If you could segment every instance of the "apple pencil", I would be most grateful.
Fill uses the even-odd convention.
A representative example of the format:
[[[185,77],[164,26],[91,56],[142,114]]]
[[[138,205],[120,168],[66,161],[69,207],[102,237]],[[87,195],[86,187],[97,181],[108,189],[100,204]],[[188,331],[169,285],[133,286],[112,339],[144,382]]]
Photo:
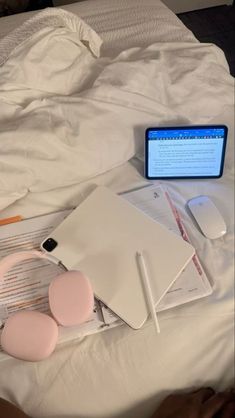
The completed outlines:
[[[142,280],[147,298],[148,306],[151,316],[155,326],[157,333],[160,333],[160,328],[156,313],[150,282],[150,279],[148,274],[144,257],[142,253],[141,252],[137,252],[136,254],[140,271]]]

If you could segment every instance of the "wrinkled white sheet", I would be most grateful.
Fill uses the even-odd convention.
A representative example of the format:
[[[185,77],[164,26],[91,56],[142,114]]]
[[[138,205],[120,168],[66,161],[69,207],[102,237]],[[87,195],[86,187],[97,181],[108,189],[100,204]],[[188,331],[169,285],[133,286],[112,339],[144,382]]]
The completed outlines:
[[[39,30],[21,42],[11,53],[6,61],[0,68],[0,190],[1,196],[0,209],[29,192],[45,191],[78,183],[105,172],[127,161],[134,156],[142,144],[144,127],[156,124],[174,125],[175,123],[194,124],[206,123],[220,112],[223,106],[233,104],[233,80],[229,73],[223,53],[215,45],[182,43],[156,43],[146,47],[129,49],[121,53],[115,58],[96,58],[79,38],[80,34],[76,29],[68,27],[55,28],[47,23],[46,27]],[[94,34],[91,30],[88,39],[94,40]],[[100,42],[97,36],[96,43]]]
[[[63,418],[149,418],[160,400],[170,391],[201,386],[212,386],[222,390],[234,382],[234,201],[233,185],[234,177],[233,83],[221,52],[213,46],[187,43],[174,43],[174,30],[171,31],[170,44],[160,43],[146,49],[137,49],[126,52],[106,67],[96,82],[96,88],[85,92],[85,104],[90,100],[101,106],[103,100],[111,114],[115,108],[123,114],[121,125],[125,124],[121,141],[130,140],[130,131],[128,115],[132,115],[131,123],[135,125],[134,150],[143,153],[143,135],[146,124],[196,123],[225,123],[229,128],[228,148],[226,155],[224,176],[217,180],[181,181],[164,182],[184,221],[186,227],[210,280],[214,283],[214,291],[211,297],[159,314],[162,333],[157,337],[152,323],[148,321],[138,333],[125,326],[61,346],[50,359],[38,364],[26,363],[12,359],[0,363],[0,395],[23,407],[32,417]],[[92,183],[104,184],[118,192],[143,183],[143,165],[138,159],[133,159],[108,172],[86,181],[46,191],[36,189],[1,212],[1,217],[19,214],[28,217],[79,204]],[[203,237],[185,210],[185,204],[188,199],[199,194],[207,194],[215,201],[227,223],[228,233],[220,240],[210,241]],[[65,97],[59,108],[64,109],[70,98]],[[91,19],[97,12],[101,19],[102,13],[90,8]],[[57,108],[58,103],[50,98],[51,108]],[[114,77],[120,75],[114,88]],[[15,137],[12,129],[11,144]],[[102,26],[108,25],[108,18]],[[148,80],[148,76],[152,83],[152,88]],[[120,69],[116,73],[115,66]],[[137,88],[137,94],[132,93]],[[122,105],[126,110],[124,115]],[[142,109],[139,113],[140,102]]]
[[[137,332],[125,326],[69,343],[59,348],[49,360],[36,364],[26,363],[12,359],[0,363],[0,395],[25,409],[32,417],[59,418],[149,418],[161,399],[165,397],[169,392],[194,388],[201,386],[212,386],[219,390],[232,386],[234,379],[234,275],[233,263],[234,211],[233,176],[232,168],[234,145],[230,138],[226,161],[226,168],[224,176],[217,180],[163,182],[177,207],[210,280],[214,283],[214,294],[207,298],[160,314],[161,334],[157,337],[151,321]],[[139,161],[133,160],[85,183],[42,193],[31,193],[2,212],[2,217],[20,213],[27,217],[79,204],[89,190],[91,183],[104,184],[119,192],[144,183],[142,176],[143,166]],[[214,200],[224,217],[228,227],[228,234],[220,240],[210,241],[202,236],[185,210],[185,204],[187,200],[199,194],[207,194]],[[228,108],[220,116],[220,121],[227,124],[232,135],[233,115]]]

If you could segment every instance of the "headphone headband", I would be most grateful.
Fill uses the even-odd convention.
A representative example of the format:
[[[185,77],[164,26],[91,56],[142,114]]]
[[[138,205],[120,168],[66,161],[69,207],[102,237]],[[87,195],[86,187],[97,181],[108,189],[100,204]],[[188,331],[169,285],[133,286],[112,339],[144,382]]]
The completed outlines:
[[[22,261],[35,258],[48,258],[46,253],[41,252],[36,250],[31,250],[33,251],[27,251],[17,252],[9,255],[0,260],[0,280],[3,279],[4,274],[9,270],[16,264]]]

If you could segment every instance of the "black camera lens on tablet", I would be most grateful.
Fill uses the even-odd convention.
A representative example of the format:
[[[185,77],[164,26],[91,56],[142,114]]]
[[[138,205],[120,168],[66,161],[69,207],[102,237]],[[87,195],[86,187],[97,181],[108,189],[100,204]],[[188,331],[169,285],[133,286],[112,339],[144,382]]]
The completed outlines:
[[[51,252],[57,247],[58,243],[52,238],[48,238],[42,245],[42,246],[47,252]]]

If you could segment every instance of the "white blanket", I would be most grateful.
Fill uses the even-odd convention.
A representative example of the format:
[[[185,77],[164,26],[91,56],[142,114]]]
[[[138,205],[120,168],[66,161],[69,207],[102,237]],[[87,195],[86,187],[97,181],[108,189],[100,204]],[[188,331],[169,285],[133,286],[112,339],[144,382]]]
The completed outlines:
[[[115,58],[96,58],[100,45],[100,38],[90,29],[86,29],[86,41],[84,45],[82,23],[76,15],[69,21],[74,23],[70,27],[67,23],[62,27],[54,28],[52,15],[52,25],[49,18],[45,19],[46,24],[28,37],[20,37],[21,41],[8,55],[0,69],[0,200],[1,209],[24,195],[29,191],[45,191],[78,183],[107,171],[129,160],[143,146],[144,128],[149,125],[170,124],[209,123],[210,119],[220,113],[223,106],[233,106],[233,81],[222,52],[216,46],[204,44],[170,43],[157,43],[145,48],[132,48],[121,53]],[[3,39],[0,43],[0,52],[3,46],[6,50],[7,40]],[[32,18],[31,26],[40,20],[40,16]],[[18,29],[17,33],[25,33],[22,29]],[[14,38],[8,35],[9,42]],[[30,26],[30,22],[23,25]]]
[[[16,79],[13,84],[4,67],[0,71],[0,116],[1,120],[0,161],[1,207],[7,208],[1,212],[0,217],[20,214],[26,217],[74,206],[80,203],[91,183],[104,184],[116,191],[122,191],[142,183],[143,164],[136,158],[94,178],[88,177],[106,170],[110,163],[120,164],[136,153],[143,155],[144,130],[147,125],[185,123],[223,123],[229,126],[229,133],[224,176],[217,180],[179,181],[164,182],[183,219],[186,228],[209,278],[213,283],[213,296],[160,314],[161,333],[157,338],[151,320],[137,333],[125,326],[79,340],[59,348],[50,359],[37,364],[27,363],[11,359],[0,363],[0,395],[20,406],[31,416],[41,418],[149,418],[159,401],[172,391],[207,386],[224,389],[234,383],[234,276],[233,262],[234,216],[233,183],[234,179],[233,84],[222,52],[214,46],[189,42],[193,38],[190,33],[180,43],[176,23],[165,29],[167,33],[163,38],[164,24],[160,25],[160,41],[147,47],[130,49],[113,59],[93,59],[91,66],[92,77],[84,88],[69,95],[51,93],[51,89],[64,87],[54,83],[55,68],[50,66],[43,78],[45,89],[39,91],[25,79],[23,87]],[[228,233],[220,240],[210,241],[203,237],[184,209],[187,200],[199,194],[208,194],[220,209],[227,223]],[[100,9],[90,9],[89,19],[102,27],[103,33],[113,33],[114,20],[109,24],[111,5],[116,4],[111,16],[119,16],[120,34],[123,11],[118,14],[117,1],[101,0],[100,4],[106,3],[107,19],[103,21]],[[6,64],[14,63],[23,70],[15,76],[23,77],[32,64],[26,42],[17,50],[25,53],[23,61],[17,55],[12,55]],[[97,1],[76,4],[85,12],[87,3],[94,5]],[[71,34],[66,31],[61,38],[66,43]],[[62,54],[58,54],[56,58],[60,64],[65,65]],[[25,193],[25,197],[7,207],[5,206]],[[159,19],[167,13],[161,5]],[[134,2],[119,0],[122,5]],[[72,85],[68,69],[68,84]],[[25,160],[22,155],[28,155],[31,159]],[[3,69],[5,80],[4,87],[2,81]],[[159,4],[155,0],[146,3]],[[152,6],[153,16],[157,9]]]

